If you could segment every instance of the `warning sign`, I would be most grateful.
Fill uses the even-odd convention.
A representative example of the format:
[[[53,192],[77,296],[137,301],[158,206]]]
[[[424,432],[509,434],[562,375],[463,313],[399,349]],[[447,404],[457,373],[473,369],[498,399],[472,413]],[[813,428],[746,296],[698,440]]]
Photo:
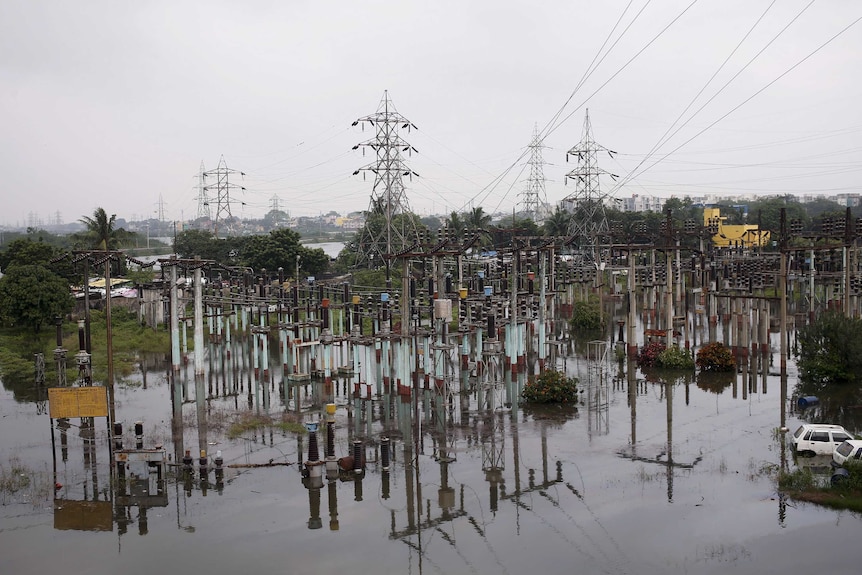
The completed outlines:
[[[107,388],[99,386],[91,387],[61,388],[48,388],[49,411],[51,419],[64,418],[95,417],[108,417]]]

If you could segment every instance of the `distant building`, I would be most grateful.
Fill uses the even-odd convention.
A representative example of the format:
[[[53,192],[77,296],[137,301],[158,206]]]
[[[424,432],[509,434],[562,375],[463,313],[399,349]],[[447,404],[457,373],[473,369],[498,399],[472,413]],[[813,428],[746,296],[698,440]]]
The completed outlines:
[[[665,200],[659,197],[634,194],[629,198],[620,198],[619,209],[624,212],[662,212]]]

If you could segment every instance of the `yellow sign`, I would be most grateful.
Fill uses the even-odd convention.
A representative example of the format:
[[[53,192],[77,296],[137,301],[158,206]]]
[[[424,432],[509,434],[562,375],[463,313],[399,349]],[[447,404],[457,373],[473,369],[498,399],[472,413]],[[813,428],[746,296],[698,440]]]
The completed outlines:
[[[99,386],[92,387],[56,388],[48,388],[49,410],[51,419],[64,418],[93,417],[108,417],[107,388]]]

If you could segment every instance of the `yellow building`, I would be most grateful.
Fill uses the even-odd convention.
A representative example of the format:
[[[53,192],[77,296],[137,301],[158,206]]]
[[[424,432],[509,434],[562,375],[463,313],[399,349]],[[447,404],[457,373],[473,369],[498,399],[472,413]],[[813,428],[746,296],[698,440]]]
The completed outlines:
[[[740,225],[728,225],[724,224],[726,217],[720,215],[720,208],[703,208],[704,226],[714,225],[717,229],[717,233],[712,236],[712,243],[718,247],[762,247],[768,244],[770,236],[770,232],[766,230],[760,230],[757,225],[744,224]]]

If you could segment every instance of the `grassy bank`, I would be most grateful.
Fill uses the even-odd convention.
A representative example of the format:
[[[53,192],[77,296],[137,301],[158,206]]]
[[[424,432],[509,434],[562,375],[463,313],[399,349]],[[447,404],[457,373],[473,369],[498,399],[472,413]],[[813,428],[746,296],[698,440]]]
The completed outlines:
[[[45,330],[37,334],[24,330],[5,329],[0,332],[0,376],[7,388],[33,386],[35,375],[35,354],[42,353],[45,359],[45,377],[48,384],[57,380],[54,352],[56,345],[56,333],[54,329]],[[169,333],[164,330],[154,330],[140,324],[134,314],[124,310],[117,310],[112,313],[112,335],[115,376],[122,378],[132,374],[141,353],[170,353]],[[94,381],[105,380],[107,372],[107,332],[104,312],[92,311],[91,316],[91,333],[93,376]],[[67,381],[74,381],[78,375],[74,357],[79,348],[77,322],[67,322],[62,326],[63,346],[66,350]]]
[[[805,501],[836,509],[844,509],[862,513],[862,462],[851,461],[844,464],[844,468],[848,470],[850,476],[837,485],[826,485],[808,469],[798,469],[793,471],[780,473],[778,477],[778,485],[780,491],[794,500]]]

